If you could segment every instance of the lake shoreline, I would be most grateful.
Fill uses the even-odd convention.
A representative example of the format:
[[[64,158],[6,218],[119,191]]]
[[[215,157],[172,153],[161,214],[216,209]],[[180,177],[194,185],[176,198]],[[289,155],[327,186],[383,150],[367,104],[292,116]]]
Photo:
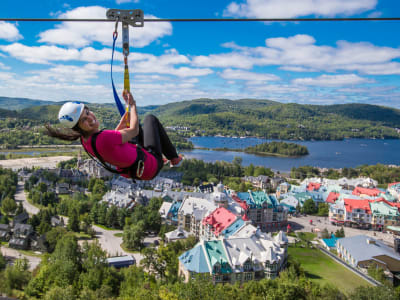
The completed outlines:
[[[253,154],[259,156],[265,156],[265,157],[269,156],[276,157],[295,158],[302,157],[307,155],[309,154],[301,155],[296,155],[290,156],[292,155],[287,155],[276,153],[259,152],[253,151],[244,151],[244,149],[226,148],[214,148],[198,147],[193,148],[196,149],[210,151],[230,152],[238,152],[242,153]],[[189,151],[191,150],[187,150],[185,151]]]

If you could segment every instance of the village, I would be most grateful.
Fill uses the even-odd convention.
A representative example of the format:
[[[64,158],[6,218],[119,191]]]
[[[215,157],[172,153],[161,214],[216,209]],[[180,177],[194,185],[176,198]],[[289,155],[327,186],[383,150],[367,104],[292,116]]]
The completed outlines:
[[[99,201],[110,207],[133,210],[139,205],[147,206],[151,198],[158,197],[163,201],[159,213],[163,223],[175,229],[166,233],[163,240],[149,231],[144,244],[157,246],[160,242],[169,243],[193,236],[198,242],[194,247],[179,256],[179,275],[187,281],[198,274],[210,274],[214,283],[243,282],[265,278],[275,278],[287,265],[289,245],[300,243],[299,232],[311,232],[316,235],[309,245],[322,251],[374,285],[381,284],[368,275],[368,268],[374,264],[383,269],[386,279],[397,286],[400,274],[400,211],[400,183],[390,183],[386,189],[377,188],[377,182],[369,178],[331,180],[323,178],[308,178],[296,185],[288,183],[284,177],[246,176],[241,179],[254,187],[246,192],[236,192],[223,185],[204,184],[197,187],[186,187],[181,184],[179,172],[171,171],[163,172],[150,182],[133,182],[122,177],[111,176],[90,160],[78,160],[76,168],[66,169],[54,168],[46,169],[36,168],[33,172],[26,169],[19,170],[18,175],[21,185],[29,183],[29,178],[34,175],[38,178],[36,185],[45,185],[58,196],[90,192],[79,184],[85,177],[110,178],[106,183],[108,190]],[[10,224],[0,224],[0,237],[6,257],[17,256],[18,250],[30,250],[39,253],[45,252],[45,236],[35,232],[28,219],[40,211],[28,201],[21,199],[25,211],[14,216]],[[143,256],[139,253],[131,253],[120,247],[123,239],[115,236],[116,230],[111,234],[93,224],[102,248],[109,253],[108,265],[119,268],[139,264]],[[50,222],[51,227],[66,226],[69,221],[66,217],[52,216]],[[41,175],[47,172],[65,180],[54,185]],[[33,261],[32,270],[40,261],[37,256],[30,256],[25,253],[21,255]],[[326,216],[317,216],[318,207],[328,209]],[[306,214],[307,209],[313,209],[313,213]],[[29,185],[28,190],[35,188]]]

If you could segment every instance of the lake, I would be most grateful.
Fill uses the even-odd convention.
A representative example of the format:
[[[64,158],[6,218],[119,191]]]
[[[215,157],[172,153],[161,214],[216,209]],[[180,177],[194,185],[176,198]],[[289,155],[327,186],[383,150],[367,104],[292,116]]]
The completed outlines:
[[[232,162],[235,156],[240,156],[243,160],[243,165],[246,166],[251,163],[271,168],[272,169],[287,172],[293,167],[297,167],[306,165],[329,168],[356,167],[364,164],[373,165],[378,163],[400,165],[400,139],[393,140],[351,139],[346,139],[341,141],[286,141],[306,146],[309,151],[309,155],[295,158],[264,156],[231,151],[220,151],[196,149],[182,152],[187,158],[194,158],[203,160],[208,162],[221,161]],[[275,141],[257,138],[240,138],[218,137],[194,137],[189,139],[196,147],[215,148],[225,148],[238,149],[256,145],[261,143]]]

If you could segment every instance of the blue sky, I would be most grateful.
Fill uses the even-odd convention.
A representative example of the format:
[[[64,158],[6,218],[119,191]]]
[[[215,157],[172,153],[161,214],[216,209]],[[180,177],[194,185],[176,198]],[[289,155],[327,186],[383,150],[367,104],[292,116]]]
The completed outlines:
[[[269,23],[258,22],[192,23],[163,23],[147,22],[143,28],[130,28],[130,54],[128,58],[131,76],[131,89],[139,106],[155,105],[198,98],[219,98],[236,99],[247,98],[268,99],[286,103],[293,102],[307,104],[366,103],[400,108],[400,50],[399,43],[400,21],[375,22],[291,22]],[[57,101],[76,100],[98,103],[113,102],[110,80],[110,65],[113,23],[33,22],[0,22],[0,96],[17,97]],[[131,9],[143,9],[146,18],[279,18],[364,17],[400,17],[400,2],[395,0],[207,0],[200,1],[146,0],[61,1],[57,0],[23,1],[2,0],[0,4],[0,18],[104,18],[108,8]],[[123,86],[123,58],[120,37],[117,44],[114,68],[114,79],[120,94]]]

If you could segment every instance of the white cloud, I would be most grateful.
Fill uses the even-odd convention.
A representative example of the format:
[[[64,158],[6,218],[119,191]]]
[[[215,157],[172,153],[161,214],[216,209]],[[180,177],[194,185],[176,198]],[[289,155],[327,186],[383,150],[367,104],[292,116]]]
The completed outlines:
[[[115,27],[115,23],[101,22],[64,22],[54,28],[40,33],[40,42],[77,47],[84,47],[89,45],[93,42],[99,42],[106,45],[112,44],[112,34]],[[172,25],[167,22],[149,22],[143,27],[136,28],[130,27],[130,43],[136,47],[143,47],[164,36],[172,34]],[[92,6],[88,7],[79,7],[62,14],[59,16],[60,18],[73,19],[87,18],[92,19],[102,19],[106,18],[106,8],[98,6]],[[145,18],[157,18],[150,15],[145,15]],[[119,24],[119,31],[121,31],[121,24]]]
[[[374,9],[377,4],[377,0],[294,0],[248,0],[241,3],[231,2],[224,12],[225,16],[243,17],[252,18],[292,18],[313,15],[331,17],[338,15],[353,15]]]
[[[18,40],[22,38],[22,36],[19,32],[15,24],[8,23],[3,21],[0,21],[0,39],[3,39],[9,41],[14,41]]]
[[[293,80],[293,83],[299,85],[310,85],[314,86],[333,87],[351,85],[356,85],[371,82],[371,81],[365,78],[360,77],[354,74],[345,74],[343,75],[322,75],[315,78],[298,78]]]
[[[0,69],[5,70],[9,70],[12,69],[8,66],[7,66],[0,62]]]
[[[110,60],[111,56],[111,49],[107,49],[97,50],[91,47],[85,48],[80,51],[76,49],[68,49],[55,46],[28,46],[18,43],[14,43],[6,46],[0,46],[0,50],[1,50],[16,58],[28,63],[32,63],[47,64],[51,61],[73,61],[71,60],[79,61],[96,62]]]
[[[208,56],[197,56],[193,58],[192,63],[194,66],[209,67],[214,67],[225,68],[229,67],[238,68],[248,69],[252,68],[255,63],[253,58],[243,53],[239,53],[233,52],[234,53],[218,54],[212,54]]]
[[[226,69],[219,75],[223,78],[229,80],[241,80],[259,82],[272,81],[276,81],[281,79],[277,76],[273,74],[259,73],[251,72],[240,70]]]
[[[253,48],[238,46],[232,43],[227,43],[223,45],[234,50],[230,53],[214,54],[207,56],[200,56],[194,57],[192,61],[193,65],[200,67],[210,67],[233,68],[251,69],[255,66],[279,66],[281,69],[286,70],[302,72],[307,71],[313,71],[334,72],[340,70],[350,71],[352,72],[356,71],[365,74],[381,75],[390,74],[400,74],[400,64],[394,61],[400,57],[400,49],[387,47],[379,47],[367,42],[352,43],[345,41],[338,41],[336,47],[321,45],[317,45],[315,40],[312,36],[299,34],[291,37],[279,37],[266,39],[266,47],[257,47]]]

